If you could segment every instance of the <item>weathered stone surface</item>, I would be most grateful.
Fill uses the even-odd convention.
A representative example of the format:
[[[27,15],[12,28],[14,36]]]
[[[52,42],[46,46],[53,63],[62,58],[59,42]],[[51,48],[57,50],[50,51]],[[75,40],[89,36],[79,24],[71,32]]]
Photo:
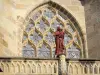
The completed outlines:
[[[69,9],[76,12],[79,11],[79,6],[75,6],[71,5],[73,6],[68,6]]]
[[[89,57],[92,58],[100,58],[100,54],[99,56],[100,52],[100,37],[99,33],[100,35],[99,29],[100,31],[100,0],[85,0],[85,6],[84,4],[85,10],[85,14],[86,22],[87,36],[88,43],[88,47],[89,51],[88,49],[89,53]]]

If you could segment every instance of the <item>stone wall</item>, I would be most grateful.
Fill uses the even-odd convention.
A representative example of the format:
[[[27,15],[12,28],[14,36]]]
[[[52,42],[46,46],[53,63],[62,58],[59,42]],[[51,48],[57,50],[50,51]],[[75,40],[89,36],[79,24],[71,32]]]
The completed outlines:
[[[85,6],[84,4],[85,12],[85,18],[86,22],[87,36],[88,45],[89,57],[92,58],[100,58],[100,0],[85,0]]]

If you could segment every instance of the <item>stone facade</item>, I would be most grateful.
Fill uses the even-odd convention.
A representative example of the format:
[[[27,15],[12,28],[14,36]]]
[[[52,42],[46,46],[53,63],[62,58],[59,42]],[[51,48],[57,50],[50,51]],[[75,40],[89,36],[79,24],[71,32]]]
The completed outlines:
[[[23,34],[26,26],[27,20],[28,22],[28,17],[30,17],[30,13],[34,12],[34,10],[43,5],[51,1],[52,2],[59,6],[59,10],[63,11],[64,10],[60,9],[62,7],[69,13],[71,14],[71,17],[75,19],[75,22],[77,22],[80,29],[81,30],[77,32],[81,32],[83,34],[81,36],[83,40],[83,43],[82,43],[84,46],[83,53],[84,57],[82,55],[82,58],[90,58],[100,58],[99,53],[100,53],[99,49],[100,41],[99,39],[100,33],[99,27],[100,28],[99,24],[100,20],[99,19],[100,15],[99,13],[100,9],[99,7],[100,1],[98,0],[0,0],[0,70],[4,72],[0,72],[0,75],[30,75],[66,75],[66,73],[69,75],[100,75],[100,60],[92,59],[66,59],[65,55],[60,55],[59,58],[48,58],[50,59],[43,58],[45,59],[37,58],[24,58],[22,55],[22,49],[23,45],[22,42]]]
[[[1,3],[0,14],[1,17],[0,20],[1,18],[0,23],[0,28],[1,32],[0,30],[1,38],[2,38],[3,37],[5,45],[1,43],[1,45],[2,51],[1,56],[22,56],[22,37],[25,24],[24,26],[23,24],[24,22],[26,17],[32,10],[41,4],[48,2],[48,0],[36,0],[38,1],[30,0],[31,1],[25,0],[26,1],[18,0],[19,1],[15,0],[1,0],[0,3]],[[84,8],[79,0],[69,0],[63,1],[65,0],[61,1],[63,0],[55,0],[54,2],[59,4],[63,7],[70,13],[74,16],[77,21],[78,22],[83,34],[83,36],[85,40],[85,47],[87,51],[87,49],[86,34],[85,19],[85,17]],[[3,39],[0,39],[0,41],[1,40]],[[85,52],[87,53],[89,52]]]
[[[99,19],[100,15],[100,7],[99,9],[100,5],[99,6],[100,2],[99,0],[85,0],[84,8],[85,10],[85,20],[86,24],[87,36],[88,45],[89,57],[92,58],[100,58],[100,54],[99,56],[100,52],[99,50],[100,48],[100,38],[99,40],[100,34],[100,28],[99,30],[100,26],[99,23],[100,25],[100,17]]]

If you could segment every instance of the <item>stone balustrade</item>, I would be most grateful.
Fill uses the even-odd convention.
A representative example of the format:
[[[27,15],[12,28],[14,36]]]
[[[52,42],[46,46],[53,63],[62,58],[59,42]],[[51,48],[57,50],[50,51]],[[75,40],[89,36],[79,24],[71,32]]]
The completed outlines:
[[[78,60],[76,59],[68,60],[67,58],[66,62],[67,60],[67,71],[68,75],[100,75],[100,60],[96,60],[95,58],[95,60],[91,59],[82,59]]]
[[[57,61],[60,59],[47,59],[31,58],[15,58],[17,57],[10,58],[12,57],[8,58],[9,57],[5,58],[7,57],[3,58],[5,57],[0,57],[0,75],[58,75],[61,73],[57,73],[60,71],[58,69],[62,67],[57,65],[61,64]],[[66,66],[66,71],[67,75],[100,75],[100,60],[86,59],[66,59],[66,64],[65,68]]]
[[[40,59],[36,58],[38,59],[34,58],[0,58],[0,71],[1,69],[0,75],[58,75],[58,60],[54,59]]]

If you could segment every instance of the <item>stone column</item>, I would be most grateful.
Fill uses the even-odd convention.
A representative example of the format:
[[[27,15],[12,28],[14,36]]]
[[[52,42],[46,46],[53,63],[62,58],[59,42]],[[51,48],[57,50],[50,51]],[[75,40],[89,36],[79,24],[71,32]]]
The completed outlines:
[[[60,74],[63,75],[67,75],[67,71],[66,60],[65,61],[66,58],[64,54],[60,54],[62,55],[59,55],[59,63],[60,69],[59,67],[60,71]]]

